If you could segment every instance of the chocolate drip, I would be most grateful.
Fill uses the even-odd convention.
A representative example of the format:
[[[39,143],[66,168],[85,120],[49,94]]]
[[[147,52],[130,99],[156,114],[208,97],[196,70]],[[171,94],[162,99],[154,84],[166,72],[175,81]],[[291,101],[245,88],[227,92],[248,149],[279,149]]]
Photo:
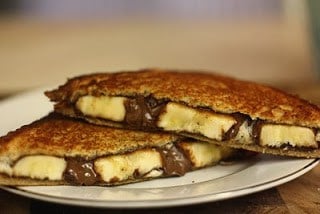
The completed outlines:
[[[140,96],[135,97],[137,98],[132,98],[128,99],[125,103],[126,112],[125,121],[129,126],[138,127],[140,127],[155,128],[158,117],[166,103],[165,101],[156,99],[151,96],[146,97]]]
[[[233,138],[235,138],[239,131],[240,126],[247,120],[249,120],[249,118],[247,116],[240,113],[235,113],[233,114],[232,115],[235,120],[236,120],[236,124],[234,125],[224,134],[223,139],[224,140],[229,140]]]
[[[261,129],[265,122],[261,120],[258,119],[258,120],[253,121],[252,128],[252,134],[253,142],[256,144],[260,144],[260,139]]]
[[[67,166],[65,171],[63,175],[64,176],[64,180],[73,185],[92,185],[96,183],[99,179],[93,168],[93,161],[88,161],[83,159],[77,158],[69,158],[67,161]]]
[[[158,149],[159,152],[162,158],[164,174],[170,176],[174,176],[174,175],[178,176],[182,176],[187,172],[189,172],[192,168],[192,164],[188,158],[175,146],[170,147],[172,148],[164,148]]]

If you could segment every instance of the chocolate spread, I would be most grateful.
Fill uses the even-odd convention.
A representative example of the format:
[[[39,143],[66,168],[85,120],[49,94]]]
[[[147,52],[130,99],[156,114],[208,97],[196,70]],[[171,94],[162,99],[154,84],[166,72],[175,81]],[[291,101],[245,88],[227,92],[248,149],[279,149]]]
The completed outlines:
[[[134,98],[129,98],[125,103],[126,112],[125,121],[129,126],[140,127],[155,128],[158,117],[166,103],[165,101],[156,99],[151,96],[146,97],[140,96],[138,96]]]
[[[233,114],[232,115],[235,120],[236,120],[236,124],[234,125],[224,134],[223,139],[224,140],[229,140],[233,138],[238,134],[240,126],[247,120],[248,120],[248,117],[240,113],[235,113]]]
[[[68,159],[67,160],[67,166],[65,171],[63,175],[64,176],[64,180],[71,184],[76,185],[92,185],[96,183],[99,179],[93,168],[93,161],[88,161],[83,159],[77,158],[70,158]]]
[[[258,119],[258,120],[253,121],[252,128],[252,135],[253,141],[255,144],[259,144],[260,142],[260,135],[262,126],[266,123],[263,121]]]
[[[125,123],[129,126],[136,128],[157,129],[157,121],[159,116],[163,110],[168,101],[162,100],[158,100],[150,95],[147,97],[139,96],[132,98],[127,99],[125,103],[126,114],[125,117]],[[241,125],[242,125],[244,121],[248,119],[248,117],[240,113],[234,113],[232,115],[236,121],[236,124],[229,129],[223,136],[223,140],[228,140],[234,138],[237,134]]]
[[[158,149],[158,150],[162,158],[164,174],[170,176],[175,176],[173,175],[179,176],[183,176],[184,174],[192,169],[192,164],[190,160],[175,146],[170,147],[172,148],[166,149],[168,148],[164,148]]]
[[[103,182],[94,170],[93,161],[89,161],[79,158],[67,158],[67,167],[63,175],[65,181],[72,185],[92,185]],[[162,158],[163,167],[164,175],[169,176],[181,176],[192,169],[192,165],[190,161],[175,145],[170,148],[158,148],[157,150],[160,154]],[[136,170],[132,176],[135,178],[140,178],[144,176]],[[110,183],[114,183],[118,181],[118,179],[110,180]]]

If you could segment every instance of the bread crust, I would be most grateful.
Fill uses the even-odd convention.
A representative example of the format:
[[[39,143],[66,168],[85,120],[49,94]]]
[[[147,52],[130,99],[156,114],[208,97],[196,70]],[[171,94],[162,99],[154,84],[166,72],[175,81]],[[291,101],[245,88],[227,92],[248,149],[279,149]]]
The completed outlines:
[[[0,161],[12,166],[16,161],[25,156],[30,155],[42,155],[55,156],[64,158],[69,157],[74,157],[88,159],[93,159],[99,157],[116,154],[122,154],[140,149],[161,147],[169,143],[174,143],[182,138],[172,134],[164,133],[156,133],[126,130],[99,126],[75,119],[69,118],[56,113],[52,113],[47,116],[40,119],[28,125],[23,126],[15,131],[9,132],[6,136],[0,137]],[[57,180],[58,181],[43,179],[33,179],[25,177],[11,177],[0,173],[0,185],[7,185],[21,186],[25,185],[29,186],[42,185],[71,185],[65,181]],[[123,181],[117,181],[110,183],[102,182],[94,184],[100,186],[112,186],[143,181],[152,178],[136,178]]]
[[[139,149],[154,147],[160,147],[168,143],[172,143],[180,139],[176,135],[165,133],[151,133],[138,131],[134,131],[104,127],[96,125],[70,118],[65,117],[56,113],[52,113],[45,117],[8,134],[0,138],[0,160],[7,160],[10,164],[22,157],[26,155],[49,155],[61,157],[84,157],[87,159],[92,159],[103,156],[115,154],[120,154],[130,152]]]
[[[140,150],[148,148],[160,148],[172,143],[182,143],[187,137],[181,137],[173,134],[161,132],[147,132],[119,129],[96,125],[73,118],[66,117],[57,113],[50,113],[49,115],[9,133],[6,136],[0,137],[0,167],[7,164],[11,166],[23,156],[40,155],[54,156],[64,158],[70,157],[91,160],[109,155],[125,154],[136,150]],[[67,181],[63,180],[34,179],[26,177],[15,177],[0,173],[0,184],[10,186],[34,186],[43,185],[47,186],[56,185],[71,185]],[[113,186],[144,181],[159,178],[172,176],[164,174],[160,177],[145,177],[131,178],[127,180],[122,180],[110,182],[98,181],[94,186]],[[246,157],[247,153],[243,153],[239,150],[233,152],[229,158]],[[199,168],[191,168],[192,171]]]
[[[45,180],[27,178],[25,177],[11,177],[1,174],[0,175],[0,184],[4,186],[51,186],[64,185],[71,185],[65,181],[61,180],[51,180],[43,179]],[[114,186],[127,184],[140,182],[150,180],[153,178],[138,178],[136,179],[131,179],[122,181],[118,181],[111,183],[104,182],[96,183],[95,182],[95,186]]]
[[[56,102],[55,109],[60,112],[68,112],[73,115],[71,105],[81,96],[89,94],[98,96],[102,95],[117,96],[131,96],[142,95],[146,96],[151,95],[158,99],[168,99],[175,102],[183,103],[191,107],[196,107],[207,108],[219,113],[234,113],[239,112],[249,116],[253,119],[258,119],[265,120],[272,123],[305,126],[315,128],[320,128],[320,107],[294,95],[289,94],[274,88],[260,84],[241,80],[210,72],[187,71],[152,69],[146,69],[134,72],[99,73],[80,76],[68,80],[65,84],[54,90],[45,92],[51,101]]]

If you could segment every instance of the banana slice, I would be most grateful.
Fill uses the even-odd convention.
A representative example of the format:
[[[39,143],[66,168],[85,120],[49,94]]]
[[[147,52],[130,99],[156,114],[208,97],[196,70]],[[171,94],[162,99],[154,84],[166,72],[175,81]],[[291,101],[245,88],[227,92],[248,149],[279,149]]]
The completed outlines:
[[[60,158],[52,156],[38,155],[34,155],[32,156],[27,156],[20,159],[14,166],[12,171],[14,176],[18,176],[29,177],[35,179],[41,179],[58,180],[62,180],[62,175],[66,167],[66,162],[64,158]]]
[[[145,150],[138,151],[128,154],[110,156],[97,159],[94,163],[96,172],[101,175],[101,177],[105,182],[120,181],[126,180],[133,177],[135,173],[139,175],[144,175],[149,173],[149,176],[155,175],[149,172],[153,171],[155,169],[160,169],[162,166],[162,162],[161,158],[160,153],[153,149],[149,149]],[[162,174],[154,174],[159,177]]]
[[[127,98],[121,97],[101,96],[97,97],[88,95],[86,96],[80,97],[76,103],[76,106],[83,114],[94,117],[98,117],[115,121],[119,122],[124,120],[126,112],[124,103],[126,99]]]
[[[260,138],[260,144],[263,146],[279,147],[283,145],[287,145],[287,144],[294,147],[306,147],[317,148],[318,146],[317,142],[316,141],[316,137],[314,132],[312,129],[303,127],[296,126],[280,125],[269,124],[265,124],[261,127]]]
[[[221,114],[212,113],[204,110],[198,110],[176,103],[171,102],[166,105],[165,110],[159,117],[158,126],[168,131],[177,131],[182,132],[184,131],[194,133],[201,134],[209,138],[218,140],[222,140],[223,136],[236,122],[236,121],[232,116]]]

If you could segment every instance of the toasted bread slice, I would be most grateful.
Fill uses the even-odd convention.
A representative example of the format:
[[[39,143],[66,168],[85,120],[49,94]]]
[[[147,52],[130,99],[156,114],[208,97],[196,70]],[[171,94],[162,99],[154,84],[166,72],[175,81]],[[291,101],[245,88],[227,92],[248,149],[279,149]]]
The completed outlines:
[[[296,96],[290,95],[277,89],[256,83],[240,80],[212,73],[204,73],[192,71],[182,71],[151,69],[136,72],[102,73],[85,75],[73,78],[59,88],[45,93],[55,103],[55,111],[59,112],[72,117],[82,118],[92,123],[109,126],[143,130],[162,130],[176,133],[211,142],[254,151],[283,155],[312,158],[320,156],[319,146],[320,138],[320,108]]]
[[[238,156],[241,154],[237,150],[218,146],[193,140],[186,140],[171,134],[161,133],[151,133],[111,128],[94,125],[81,121],[64,117],[55,113],[53,113],[31,124],[27,125],[0,138],[0,185],[101,185],[110,186],[152,179],[160,177],[181,176],[190,171],[217,164],[219,161]]]

